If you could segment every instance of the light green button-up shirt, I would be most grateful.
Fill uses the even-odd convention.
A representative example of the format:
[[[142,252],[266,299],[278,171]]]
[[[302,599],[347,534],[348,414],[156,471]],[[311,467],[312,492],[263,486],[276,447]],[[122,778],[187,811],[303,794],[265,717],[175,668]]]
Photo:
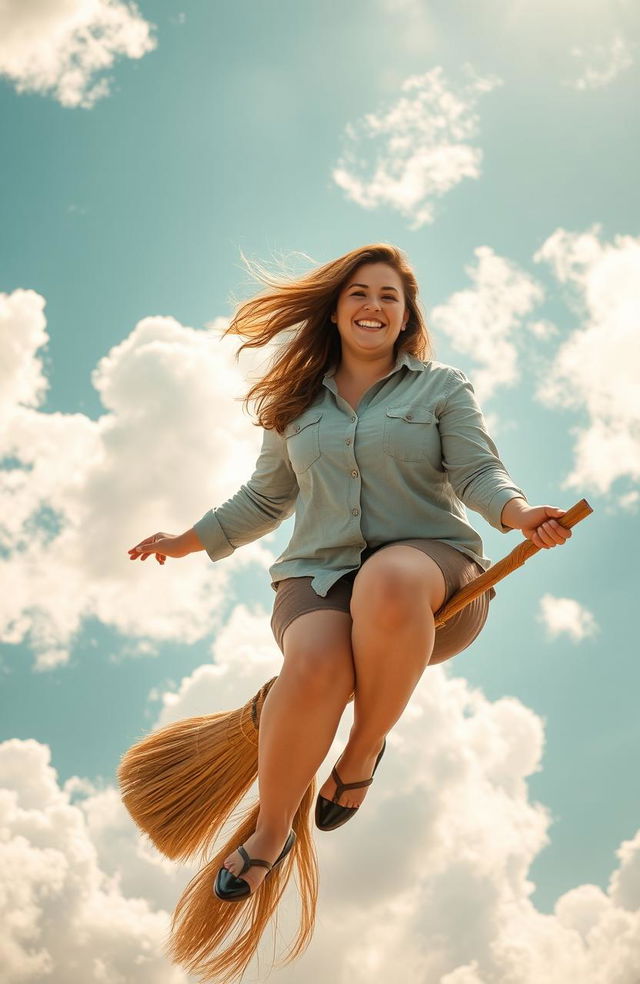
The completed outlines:
[[[407,353],[400,353],[391,372],[373,384],[363,395],[356,412],[337,392],[334,366],[324,375],[322,390],[312,405],[287,425],[283,436],[275,430],[264,430],[262,448],[252,476],[227,502],[210,510],[193,526],[212,562],[272,531],[295,511],[294,529],[288,545],[269,570],[274,591],[279,579],[311,575],[313,590],[322,597],[343,574],[360,567],[360,556],[365,547],[411,538],[430,538],[448,543],[487,569],[492,561],[484,556],[481,536],[469,523],[465,506],[481,514],[490,525],[504,533],[510,530],[499,520],[504,506],[512,497],[526,496],[508,474],[489,435],[471,383],[461,370],[436,361],[422,361]]]

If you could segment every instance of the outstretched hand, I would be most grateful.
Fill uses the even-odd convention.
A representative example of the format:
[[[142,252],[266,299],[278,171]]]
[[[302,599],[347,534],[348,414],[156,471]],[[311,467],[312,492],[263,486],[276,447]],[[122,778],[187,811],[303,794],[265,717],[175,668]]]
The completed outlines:
[[[547,505],[541,506],[528,506],[523,508],[519,517],[517,528],[521,530],[524,536],[532,542],[536,547],[547,549],[566,542],[572,535],[572,531],[560,525],[555,517],[563,516],[567,510]]]
[[[163,533],[157,533],[148,537],[135,546],[128,550],[131,560],[137,559],[146,560],[148,556],[154,554],[158,563],[164,564],[167,557],[179,558],[187,555],[189,551],[186,547],[182,536]]]

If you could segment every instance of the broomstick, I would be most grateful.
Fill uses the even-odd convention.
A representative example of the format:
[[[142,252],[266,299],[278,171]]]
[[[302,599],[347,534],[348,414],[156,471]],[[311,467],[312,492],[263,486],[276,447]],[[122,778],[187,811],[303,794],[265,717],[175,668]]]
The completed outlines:
[[[142,738],[123,755],[118,770],[122,800],[132,818],[160,852],[174,860],[185,860],[196,854],[205,856],[212,841],[257,777],[258,763],[258,734],[260,714],[265,698],[277,677],[273,677],[244,705],[234,710],[189,718],[173,723]],[[434,615],[435,627],[439,627],[464,607],[512,572],[541,549],[525,538],[505,557],[453,595]],[[556,521],[566,528],[571,528],[593,512],[586,499],[582,499]],[[315,790],[315,777],[304,798]]]
[[[526,560],[541,549],[526,538],[504,558],[492,566],[453,595],[434,615],[434,624],[437,629],[469,603],[524,564]],[[566,529],[570,529],[594,511],[585,498],[582,498],[561,517],[554,517],[555,521]]]

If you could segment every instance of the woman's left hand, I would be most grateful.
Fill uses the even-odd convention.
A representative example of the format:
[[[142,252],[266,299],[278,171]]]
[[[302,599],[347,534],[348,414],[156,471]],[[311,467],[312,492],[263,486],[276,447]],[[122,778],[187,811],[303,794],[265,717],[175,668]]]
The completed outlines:
[[[554,517],[563,516],[567,510],[547,505],[537,507],[533,506],[523,507],[516,528],[520,529],[525,537],[531,541],[536,547],[547,549],[566,542],[572,535],[572,531],[560,525]]]

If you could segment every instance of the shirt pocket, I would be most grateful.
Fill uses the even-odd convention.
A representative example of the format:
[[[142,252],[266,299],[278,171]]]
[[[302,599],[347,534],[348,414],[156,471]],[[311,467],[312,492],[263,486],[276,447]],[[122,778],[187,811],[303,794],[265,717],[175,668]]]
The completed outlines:
[[[385,453],[398,460],[419,462],[428,460],[433,457],[439,445],[439,434],[437,428],[437,418],[433,410],[425,406],[412,404],[398,407],[386,407],[383,432],[383,449]]]
[[[286,426],[284,436],[289,457],[292,467],[297,476],[307,471],[321,456],[320,437],[320,421],[323,415],[323,411],[314,410],[305,412]]]

